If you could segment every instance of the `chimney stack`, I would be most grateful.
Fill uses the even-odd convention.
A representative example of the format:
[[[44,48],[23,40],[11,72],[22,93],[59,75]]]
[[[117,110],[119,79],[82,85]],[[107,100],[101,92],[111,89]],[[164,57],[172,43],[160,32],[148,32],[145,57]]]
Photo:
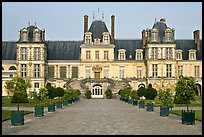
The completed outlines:
[[[143,48],[144,48],[147,41],[146,31],[144,29],[142,32],[142,44]]]
[[[88,31],[88,16],[86,14],[84,17],[84,33]]]
[[[111,17],[111,44],[114,44],[114,28],[115,16],[113,14]]]
[[[196,30],[192,33],[194,33],[194,42],[196,46],[197,50],[200,50],[200,33],[199,35],[200,31],[201,30]]]

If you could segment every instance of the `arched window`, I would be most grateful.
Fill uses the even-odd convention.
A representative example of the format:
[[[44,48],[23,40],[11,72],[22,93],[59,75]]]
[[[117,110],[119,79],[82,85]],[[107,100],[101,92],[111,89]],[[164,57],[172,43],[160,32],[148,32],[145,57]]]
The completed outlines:
[[[37,29],[35,29],[33,33],[33,38],[34,42],[40,42],[40,31]]]
[[[27,42],[28,40],[28,33],[27,29],[23,29],[25,30],[22,30],[21,34],[21,38],[23,42]]]
[[[16,70],[16,67],[12,66],[8,68],[10,69],[8,70]]]
[[[3,66],[2,69],[3,70],[4,70]]]

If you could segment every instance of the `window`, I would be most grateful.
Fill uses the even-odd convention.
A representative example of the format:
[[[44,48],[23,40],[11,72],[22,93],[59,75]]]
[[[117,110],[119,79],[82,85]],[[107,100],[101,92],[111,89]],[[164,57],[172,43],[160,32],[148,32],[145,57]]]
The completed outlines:
[[[108,60],[108,51],[104,51],[104,59]]]
[[[196,59],[195,54],[195,52],[190,52],[189,55],[189,59],[191,60],[195,60]]]
[[[78,78],[78,67],[72,67],[72,78]]]
[[[172,65],[171,64],[167,64],[166,67],[166,75],[167,77],[171,77]]]
[[[66,78],[66,66],[60,66],[60,78]]]
[[[26,77],[26,64],[21,64],[21,75],[22,77]]]
[[[11,75],[10,73],[9,77],[13,77],[12,73]]]
[[[86,51],[86,59],[91,59],[91,55],[90,51]]]
[[[16,67],[12,66],[8,68],[10,69],[8,70],[16,70]]]
[[[34,39],[33,37],[34,41],[35,42],[39,42],[40,40],[40,35],[39,31],[35,32],[34,33]]]
[[[108,44],[108,36],[104,36],[104,44]]]
[[[158,52],[157,48],[153,47],[155,48],[152,48],[152,59],[157,59],[158,57]]]
[[[142,60],[142,52],[137,52],[136,55],[136,60]]]
[[[166,33],[165,31],[165,41],[167,42],[171,42],[171,31],[167,31]]]
[[[54,66],[48,66],[48,78],[54,78]]]
[[[152,64],[152,75],[153,77],[157,77],[157,64]]]
[[[178,60],[182,60],[182,53],[181,52],[177,52],[176,55],[176,59]]]
[[[141,66],[137,67],[137,78],[141,78],[142,70]]]
[[[183,75],[183,66],[178,66],[178,77]]]
[[[109,76],[109,68],[108,67],[104,67],[104,78],[108,78]]]
[[[27,42],[28,40],[28,35],[27,30],[26,30],[22,32],[21,37],[23,42]]]
[[[99,51],[95,51],[95,59],[99,59]]]
[[[119,60],[125,60],[125,53],[124,52],[120,52],[119,55]]]
[[[120,78],[124,78],[124,68],[125,67],[121,66],[119,72],[120,70]]]
[[[91,76],[91,71],[90,67],[86,67],[86,71],[85,69],[86,73],[86,78],[90,78]]]
[[[152,42],[157,42],[158,40],[158,35],[157,37],[158,33],[157,30],[153,30],[151,34],[152,34]]]
[[[40,47],[35,47],[34,50],[34,60],[40,60]]]
[[[27,60],[27,48],[26,47],[22,47],[21,50],[21,60]]]
[[[194,68],[194,72],[195,78],[199,78],[199,66],[195,66]]]
[[[90,36],[86,36],[86,44],[91,44],[91,37]]]
[[[34,88],[39,88],[39,83],[34,83]]]
[[[172,59],[172,48],[166,48],[166,59]]]
[[[34,76],[35,78],[40,77],[40,64],[34,64]]]

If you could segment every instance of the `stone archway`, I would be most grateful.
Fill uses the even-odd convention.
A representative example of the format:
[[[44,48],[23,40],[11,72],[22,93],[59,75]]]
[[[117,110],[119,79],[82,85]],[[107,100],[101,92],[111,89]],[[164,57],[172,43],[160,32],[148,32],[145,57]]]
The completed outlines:
[[[91,93],[92,98],[103,98],[103,89],[102,85],[98,84],[94,84],[96,85],[93,85],[92,90],[92,95]]]
[[[196,87],[197,87],[196,91],[195,91],[197,96],[202,96],[202,89],[200,84],[198,83],[196,83]]]

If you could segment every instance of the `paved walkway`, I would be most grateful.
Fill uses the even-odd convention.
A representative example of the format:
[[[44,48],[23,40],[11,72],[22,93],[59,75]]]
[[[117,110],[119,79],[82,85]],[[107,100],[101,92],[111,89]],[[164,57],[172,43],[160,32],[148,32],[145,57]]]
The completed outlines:
[[[134,106],[120,101],[116,99],[81,99],[81,101],[73,104],[69,107],[65,107],[62,109],[58,109],[54,112],[47,112],[47,108],[45,108],[45,116],[41,117],[36,117],[32,114],[25,115],[25,124],[21,126],[12,126],[10,120],[2,122],[2,135],[10,134],[33,135],[114,135],[112,134],[119,135],[202,135],[202,122],[196,121],[196,125],[183,125],[181,122],[181,117],[171,114],[167,117],[161,117],[159,114],[159,108],[155,108],[155,112],[149,112],[144,109],[138,108],[138,106]],[[34,110],[31,106],[30,110]],[[21,106],[20,109],[24,109]]]

